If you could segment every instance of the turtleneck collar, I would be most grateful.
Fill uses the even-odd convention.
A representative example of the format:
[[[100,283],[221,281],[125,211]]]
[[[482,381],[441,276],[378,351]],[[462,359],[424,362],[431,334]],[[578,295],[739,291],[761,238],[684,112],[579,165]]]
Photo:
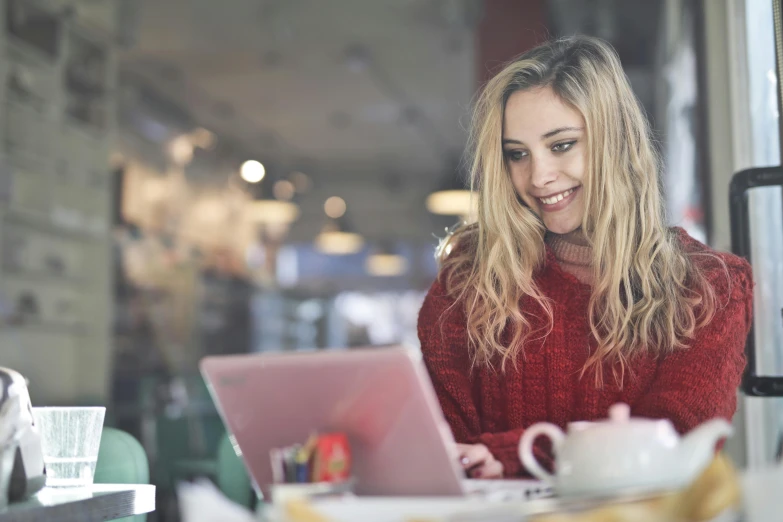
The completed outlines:
[[[591,284],[593,279],[592,260],[592,250],[580,232],[574,232],[562,235],[549,232],[546,236],[546,242],[550,247],[555,257],[563,269],[574,276],[581,282],[587,284]]]

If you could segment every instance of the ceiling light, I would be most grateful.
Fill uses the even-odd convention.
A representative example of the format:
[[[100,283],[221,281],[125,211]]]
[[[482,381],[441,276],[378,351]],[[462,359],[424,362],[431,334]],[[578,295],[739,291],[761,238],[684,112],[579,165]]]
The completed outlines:
[[[467,189],[462,179],[464,174],[461,170],[461,163],[456,155],[451,161],[437,189],[428,196],[425,203],[428,210],[434,214],[462,217],[465,221],[474,221],[477,215],[478,201],[478,194]]]
[[[365,268],[370,275],[381,277],[389,277],[398,276],[404,273],[407,269],[407,261],[405,257],[395,254],[376,254],[369,255],[365,263]]]
[[[190,139],[186,134],[178,137],[171,142],[170,147],[170,153],[173,160],[178,166],[184,166],[190,163],[193,157],[193,145]]]
[[[324,204],[324,210],[327,216],[334,219],[338,219],[344,215],[346,211],[346,205],[345,201],[341,198],[337,196],[333,196],[328,198]]]
[[[293,183],[287,180],[279,180],[275,182],[273,187],[273,191],[275,198],[280,200],[289,201],[294,198],[295,192],[295,188]]]
[[[210,150],[214,147],[216,140],[215,134],[204,128],[198,128],[191,132],[190,137],[193,144],[203,149]]]
[[[348,255],[360,252],[364,245],[364,240],[361,235],[351,231],[344,218],[339,220],[333,219],[329,219],[320,232],[314,241],[316,249],[322,253],[330,255]]]
[[[264,199],[250,202],[249,207],[250,219],[257,224],[268,224],[272,225],[285,224],[289,224],[297,220],[300,214],[299,207],[295,204],[288,201],[282,201],[271,199]]]
[[[383,242],[377,247],[373,253],[366,258],[365,265],[366,271],[371,275],[379,277],[391,277],[401,275],[407,271],[408,266],[408,262],[405,256],[401,255],[387,242]]]
[[[469,190],[459,189],[453,189],[451,190],[443,190],[434,192],[427,197],[426,202],[427,209],[432,213],[442,215],[464,216],[463,217],[475,216],[477,208],[477,195]]]
[[[333,232],[323,233],[318,235],[315,240],[315,246],[320,252],[331,255],[348,255],[358,253],[362,249],[364,242],[362,236],[356,233],[335,231]]]
[[[299,171],[293,171],[289,176],[290,181],[294,184],[296,191],[300,193],[306,192],[310,188],[311,184],[310,178],[305,174]]]
[[[240,170],[241,177],[248,183],[259,183],[264,177],[266,172],[264,166],[259,162],[255,160],[248,160],[243,163]]]

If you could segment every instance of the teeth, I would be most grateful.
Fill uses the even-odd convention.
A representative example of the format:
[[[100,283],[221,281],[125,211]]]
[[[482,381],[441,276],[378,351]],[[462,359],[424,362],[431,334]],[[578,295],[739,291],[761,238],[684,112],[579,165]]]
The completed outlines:
[[[551,205],[563,200],[566,197],[572,193],[575,189],[569,189],[569,190],[553,196],[546,198],[539,198],[544,204]]]

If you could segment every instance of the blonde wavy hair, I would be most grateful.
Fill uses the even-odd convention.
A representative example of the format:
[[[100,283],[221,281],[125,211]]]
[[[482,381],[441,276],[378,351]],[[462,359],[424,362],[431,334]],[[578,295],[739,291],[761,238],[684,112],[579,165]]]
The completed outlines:
[[[681,246],[676,233],[667,227],[659,182],[659,160],[651,142],[649,124],[627,80],[617,55],[607,43],[591,37],[575,37],[548,42],[515,59],[486,84],[475,104],[469,146],[472,189],[478,192],[477,224],[459,226],[441,243],[441,253],[453,249],[450,255],[441,255],[441,271],[445,275],[447,291],[466,307],[468,341],[475,364],[489,365],[515,363],[532,335],[539,339],[551,331],[553,312],[551,304],[538,288],[533,275],[545,262],[545,228],[540,218],[521,202],[514,189],[502,150],[504,108],[512,92],[548,87],[584,117],[588,152],[584,185],[586,206],[581,228],[592,249],[594,277],[588,313],[590,327],[597,344],[582,372],[594,366],[597,386],[603,385],[603,363],[612,363],[612,372],[621,385],[629,359],[640,352],[667,353],[687,346],[697,328],[709,321],[715,312],[715,291]],[[528,315],[539,312],[548,318],[549,329],[534,333]],[[521,297],[531,296],[541,310],[520,310]]]

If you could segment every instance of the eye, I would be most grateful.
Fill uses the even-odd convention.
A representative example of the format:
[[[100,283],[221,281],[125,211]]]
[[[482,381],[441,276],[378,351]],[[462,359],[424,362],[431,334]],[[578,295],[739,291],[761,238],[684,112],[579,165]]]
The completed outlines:
[[[558,152],[560,153],[565,152],[572,148],[576,141],[575,139],[571,141],[558,143],[552,146],[551,150],[554,152]]]
[[[519,161],[525,157],[527,157],[529,153],[527,151],[517,150],[507,150],[503,152],[508,161],[514,162]]]

